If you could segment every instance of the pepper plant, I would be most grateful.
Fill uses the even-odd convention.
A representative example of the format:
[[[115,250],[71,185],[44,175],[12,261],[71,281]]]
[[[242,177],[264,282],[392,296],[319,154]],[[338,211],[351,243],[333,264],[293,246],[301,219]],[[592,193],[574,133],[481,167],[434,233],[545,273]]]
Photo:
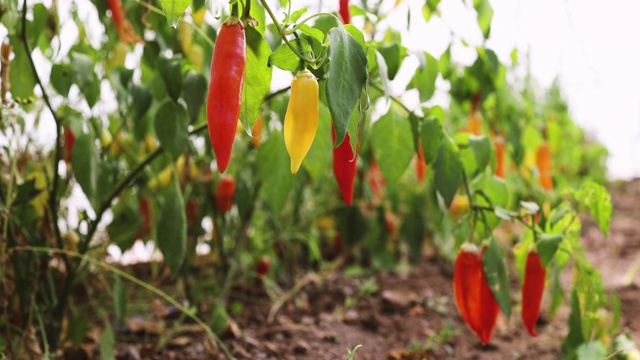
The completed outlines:
[[[546,287],[553,314],[564,301],[572,311],[563,351],[572,357],[592,339],[605,339],[617,333],[616,323],[602,326],[598,315],[614,303],[605,293],[598,273],[586,260],[579,242],[581,210],[589,211],[606,236],[611,215],[611,200],[603,184],[606,149],[590,141],[572,121],[557,85],[544,90],[517,76],[518,50],[505,60],[485,45],[475,46],[476,60],[466,67],[456,63],[451,49],[470,45],[454,35],[448,49],[437,56],[408,46],[388,21],[390,12],[403,12],[413,21],[427,22],[438,16],[439,0],[424,2],[421,18],[399,2],[389,8],[386,1],[324,1],[327,12],[312,13],[294,1],[234,0],[214,13],[200,0],[76,0],[65,3],[9,0],[0,4],[2,27],[9,39],[2,44],[2,92],[0,206],[2,304],[3,343],[9,350],[42,319],[38,333],[51,351],[85,337],[77,325],[62,331],[64,323],[80,321],[71,306],[75,288],[87,283],[98,267],[115,273],[114,291],[122,295],[123,277],[160,295],[159,290],[104,262],[109,245],[128,251],[136,241],[153,241],[184,294],[184,302],[172,301],[215,337],[226,329],[226,294],[237,283],[289,276],[309,269],[299,269],[300,258],[311,264],[324,264],[328,251],[350,251],[354,263],[385,271],[420,258],[424,243],[430,241],[444,258],[456,259],[454,285],[459,313],[485,346],[489,341],[498,311],[511,317],[513,308],[507,263],[514,259],[524,284],[522,317],[530,334],[535,335],[541,295]],[[484,39],[490,38],[493,12],[489,0],[464,1],[477,12],[477,22]],[[207,244],[216,263],[212,269],[196,265],[198,245]],[[514,243],[494,236],[494,230],[509,222],[517,224]],[[575,282],[566,290],[557,279],[572,260]],[[445,104],[436,105],[437,80],[449,84]],[[109,321],[123,318],[122,301],[113,310],[99,314]],[[196,287],[196,274],[204,271],[217,281]],[[292,79],[291,86],[271,87],[276,75]],[[476,313],[491,303],[491,315]],[[408,79],[399,78],[404,68],[413,73]],[[408,102],[406,94],[416,95],[419,101]],[[85,25],[97,19],[103,27]],[[412,70],[409,58],[420,64]]]

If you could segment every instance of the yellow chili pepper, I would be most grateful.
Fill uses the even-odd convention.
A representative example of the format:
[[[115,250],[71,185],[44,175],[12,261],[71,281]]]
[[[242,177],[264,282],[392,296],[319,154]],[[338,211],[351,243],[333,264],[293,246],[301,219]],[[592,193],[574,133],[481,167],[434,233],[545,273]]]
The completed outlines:
[[[312,144],[318,127],[319,109],[319,96],[318,83],[314,75],[306,69],[298,73],[292,81],[291,90],[291,94],[284,122],[284,135],[285,145],[291,159],[291,170],[292,174],[296,174],[304,158],[308,152]]]

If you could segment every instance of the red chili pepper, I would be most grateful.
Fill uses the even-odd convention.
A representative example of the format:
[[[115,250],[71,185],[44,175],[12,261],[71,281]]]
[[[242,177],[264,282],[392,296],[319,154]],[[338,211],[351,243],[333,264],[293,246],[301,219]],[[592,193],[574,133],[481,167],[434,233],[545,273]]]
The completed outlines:
[[[147,237],[151,235],[151,226],[152,220],[150,208],[150,204],[148,198],[142,198],[139,203],[139,209],[141,216],[142,220],[142,224],[137,234],[136,233],[136,238],[141,239]]]
[[[64,130],[64,148],[65,152],[64,154],[64,158],[67,163],[71,163],[71,156],[73,145],[75,142],[76,138],[73,132],[69,127],[65,127]]]
[[[493,141],[496,153],[496,161],[497,163],[494,175],[500,178],[505,179],[505,163],[504,159],[505,155],[505,147],[504,140],[502,136],[496,136]]]
[[[462,317],[471,330],[475,332],[483,345],[488,344],[492,336],[493,330],[499,311],[499,307],[485,278],[482,260],[482,253],[475,245],[466,243],[462,245],[457,257],[454,270],[454,292],[456,303]]]
[[[220,180],[216,188],[215,193],[215,204],[217,209],[222,212],[226,212],[230,210],[233,204],[233,198],[235,193],[236,187],[236,182],[233,176],[229,175],[223,175]]]
[[[385,224],[385,229],[390,236],[393,236],[397,234],[398,228],[397,230],[396,220],[395,216],[389,211],[387,212],[386,212],[384,216]]]
[[[418,183],[422,183],[424,180],[425,174],[427,169],[427,165],[425,161],[421,140],[419,140],[419,144],[418,155],[415,159],[416,172],[417,178]]]
[[[383,188],[386,182],[384,176],[380,170],[378,165],[376,161],[372,158],[371,164],[369,170],[368,178],[370,187],[375,198],[379,199],[381,196]]]
[[[339,13],[341,17],[344,24],[350,24],[351,15],[350,12],[349,4],[349,0],[340,0],[339,7]]]
[[[265,256],[264,256],[259,259],[259,260],[256,265],[256,285],[258,286],[262,286],[263,284],[264,279],[268,274],[270,270],[271,266],[271,261],[269,257]]]
[[[187,202],[186,207],[186,212],[187,224],[190,225],[194,225],[198,219],[199,207],[198,201],[195,199],[191,199]]]
[[[359,138],[357,142],[355,156],[350,143],[350,136],[347,132],[345,139],[337,148],[333,147],[333,171],[341,192],[344,201],[346,205],[351,206],[353,198],[353,189],[356,173],[359,144]],[[336,140],[335,128],[332,125],[332,137],[334,145]]]
[[[123,12],[121,0],[108,0],[108,7],[111,12],[117,31],[120,37],[123,42],[128,43],[143,42],[136,34],[131,24],[126,17]]]
[[[206,111],[209,133],[220,172],[224,172],[228,166],[240,111],[246,62],[246,53],[245,32],[242,24],[237,18],[231,17],[223,23],[215,44],[212,60],[210,80]]]
[[[539,316],[541,304],[545,286],[546,274],[546,270],[542,265],[539,254],[534,251],[530,251],[527,257],[524,281],[522,287],[522,319],[526,328],[530,335],[537,336],[538,334],[535,329],[535,326]]]

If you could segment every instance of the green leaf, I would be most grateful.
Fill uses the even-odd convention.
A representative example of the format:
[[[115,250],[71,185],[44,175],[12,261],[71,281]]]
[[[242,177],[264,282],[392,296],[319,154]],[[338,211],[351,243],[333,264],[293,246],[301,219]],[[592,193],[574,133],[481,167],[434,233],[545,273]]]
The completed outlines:
[[[548,266],[553,258],[563,239],[563,234],[542,234],[538,236],[538,240],[536,243],[536,247],[538,252],[540,256],[541,262],[544,267]]]
[[[35,77],[28,58],[29,56],[26,51],[22,42],[17,38],[12,38],[11,42],[15,56],[11,62],[9,69],[9,75],[11,87],[10,90],[14,99],[27,99],[33,96],[36,83]]]
[[[438,3],[439,5],[440,0],[427,0],[424,5],[422,9],[422,13],[425,20],[426,21],[428,22],[433,14],[437,11]]]
[[[454,141],[448,136],[444,136],[442,143],[438,150],[434,163],[434,178],[436,190],[440,193],[444,201],[446,208],[450,206],[454,196],[462,179],[462,164],[459,157],[459,150]]]
[[[327,74],[328,78],[327,82],[326,93],[329,108],[334,122],[336,133],[336,143],[341,143],[345,138],[351,113],[360,97],[362,89],[367,79],[367,58],[361,45],[341,25],[330,30],[327,36],[330,42],[329,49],[329,62]]]
[[[72,314],[68,329],[68,338],[73,345],[77,346],[81,345],[84,341],[87,333],[89,329],[89,321],[87,316],[83,314]]]
[[[183,79],[182,74],[182,66],[181,59],[178,55],[171,58],[160,57],[157,62],[159,72],[164,82],[168,95],[175,101],[177,101],[182,90]]]
[[[331,121],[330,114],[327,107],[321,103],[320,106],[317,134],[303,164],[306,169],[314,180],[317,180],[327,173],[327,169],[331,169],[332,163],[332,152]]]
[[[139,141],[143,140],[145,136],[149,133],[150,121],[148,121],[148,117],[145,116],[151,106],[153,100],[151,92],[147,86],[142,84],[132,84],[129,89],[132,100],[131,104],[132,106],[131,118],[133,122],[133,131],[135,139]]]
[[[511,303],[509,281],[507,270],[504,261],[504,256],[497,241],[492,237],[486,250],[483,255],[483,265],[487,281],[502,312],[509,318],[511,313]]]
[[[103,331],[100,342],[100,358],[104,360],[116,360],[114,353],[115,347],[115,340],[113,332],[109,322],[106,322],[105,328]]]
[[[415,196],[411,202],[409,213],[404,216],[400,230],[400,234],[402,238],[407,244],[409,248],[409,254],[413,260],[418,260],[422,252],[422,247],[427,229],[426,226],[426,219],[424,215],[424,209],[425,199],[419,196]]]
[[[290,14],[289,22],[294,23],[303,15],[309,10],[305,7],[297,10]]]
[[[344,206],[336,209],[333,213],[337,222],[337,228],[339,231],[345,242],[348,246],[352,246],[361,241],[368,233],[370,225],[366,218],[362,214],[358,206]]]
[[[469,145],[472,151],[475,158],[476,164],[478,171],[483,171],[487,166],[491,157],[492,151],[492,145],[491,141],[488,137],[484,136],[471,136],[469,139]]]
[[[491,23],[493,16],[494,12],[489,0],[474,0],[474,7],[477,12],[477,21],[485,39],[488,39],[491,28]]]
[[[439,61],[425,51],[423,60],[421,57],[421,63],[410,83],[408,88],[416,88],[419,92],[420,101],[423,102],[427,101],[432,98],[435,92],[435,84],[439,71]]]
[[[283,43],[272,53],[270,54],[268,62],[271,66],[275,66],[286,71],[297,72],[301,65],[301,61],[299,58],[287,44]],[[292,43],[299,53],[306,57],[313,53],[311,46],[307,40],[301,38],[293,41]]]
[[[510,196],[506,183],[495,176],[484,173],[473,182],[472,187],[474,191],[474,199],[477,205],[484,206],[490,206],[506,208],[509,204]],[[482,210],[483,216],[478,217],[483,221],[477,221],[476,230],[480,237],[487,237],[491,235],[491,231],[500,223],[500,219],[494,212]]]
[[[53,87],[59,94],[66,97],[68,95],[70,88],[73,83],[73,75],[70,66],[67,64],[53,64],[51,71],[50,80]]]
[[[569,328],[569,332],[562,345],[563,352],[568,353],[572,352],[581,344],[585,342],[582,326],[582,317],[578,293],[576,288],[574,288],[571,295],[571,313],[568,322]]]
[[[4,1],[2,6],[3,10],[0,14],[0,21],[8,31],[8,35],[13,35],[19,31],[18,26],[20,18],[20,13],[18,10],[18,0],[10,0],[8,1]]]
[[[124,326],[125,321],[127,313],[128,299],[128,291],[127,287],[123,284],[119,276],[115,275],[114,277],[113,294],[114,310],[118,326],[120,327]]]
[[[205,101],[205,96],[207,92],[207,86],[208,84],[206,78],[200,73],[191,69],[185,76],[184,81],[183,93],[190,119],[191,122],[195,122],[200,114],[200,111]]]
[[[287,198],[293,182],[293,177],[290,171],[290,164],[287,155],[283,137],[281,132],[272,132],[269,137],[259,148],[256,158],[256,162],[258,166],[258,176],[263,182],[260,192],[261,196],[271,207],[275,214],[279,214],[285,206]]]
[[[72,149],[72,167],[77,181],[80,186],[87,197],[94,210],[98,209],[100,205],[100,199],[98,185],[99,170],[98,165],[99,160],[92,132],[78,136]]]
[[[159,106],[156,112],[154,124],[156,133],[161,144],[172,156],[175,159],[181,154],[187,146],[188,142],[188,116],[187,112],[181,104],[176,103],[169,99],[167,99]]]
[[[249,25],[245,30],[247,45],[246,50],[247,54],[246,61],[245,80],[243,84],[243,90],[240,116],[239,118],[246,132],[251,135],[252,128],[256,121],[262,103],[265,97],[270,91],[272,73],[272,69],[268,66],[271,50],[268,44],[259,32]]]
[[[156,232],[157,236],[157,244],[159,249],[163,255],[165,261],[174,275],[177,274],[183,262],[186,253],[187,231],[187,227],[184,200],[178,184],[177,178],[174,174],[171,184],[167,189],[164,201],[157,224]]]
[[[177,25],[180,18],[192,0],[158,0],[161,6],[164,11],[168,21],[171,26],[175,28]]]
[[[432,117],[422,122],[420,134],[425,161],[427,164],[431,164],[435,160],[438,150],[443,142],[444,132],[442,125],[438,119],[434,117]]]
[[[258,32],[264,36],[266,28],[266,18],[265,9],[260,2],[260,0],[251,0],[251,6],[250,13],[251,17],[257,21],[255,28]]]
[[[43,190],[36,187],[36,181],[33,179],[27,180],[21,184],[17,186],[16,198],[13,202],[14,205],[23,204],[28,202],[37,197]]]
[[[400,114],[392,107],[389,112],[373,124],[371,131],[371,145],[375,159],[388,184],[393,184],[399,179],[406,169],[413,158],[414,152],[413,147],[409,145],[413,143],[411,133],[410,124],[404,116]]]
[[[580,190],[574,192],[575,197],[580,203],[585,205],[589,210],[592,216],[605,236],[608,236],[609,228],[612,212],[612,204],[610,195],[606,189],[595,182],[587,181]]]
[[[394,44],[381,46],[378,50],[384,59],[387,66],[387,74],[389,80],[393,80],[397,74],[400,68],[403,59],[406,53],[406,49],[402,47],[397,43],[392,43]]]
[[[139,207],[131,197],[126,197],[123,201],[119,201],[113,209],[113,220],[107,227],[107,232],[111,241],[114,243],[124,252],[130,248],[133,244],[137,234],[142,225],[142,221],[139,209]]]
[[[70,66],[75,78],[75,82],[78,86],[85,97],[86,100],[90,107],[93,107],[99,98],[100,92],[99,81],[95,72],[95,63],[88,55],[81,53],[75,52],[71,54],[71,61]]]
[[[228,319],[228,314],[223,303],[220,301],[215,301],[213,305],[211,310],[211,314],[209,323],[214,333],[220,336],[224,333],[227,327]]]

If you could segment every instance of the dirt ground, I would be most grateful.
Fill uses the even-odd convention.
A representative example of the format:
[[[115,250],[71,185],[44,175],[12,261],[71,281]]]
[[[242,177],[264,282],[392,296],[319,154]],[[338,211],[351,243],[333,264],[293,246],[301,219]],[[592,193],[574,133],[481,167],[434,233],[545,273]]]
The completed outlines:
[[[466,327],[455,306],[452,285],[452,264],[425,260],[404,274],[387,274],[361,278],[346,277],[339,273],[327,273],[321,278],[308,277],[300,291],[274,313],[275,305],[254,295],[256,290],[234,291],[231,300],[243,303],[243,311],[234,318],[234,324],[223,340],[236,359],[348,359],[347,350],[362,344],[354,359],[559,359],[561,344],[567,333],[568,306],[563,305],[554,319],[546,317],[546,296],[538,327],[539,337],[528,336],[522,325],[517,306],[509,322],[501,313],[489,347],[482,347],[473,333]],[[581,241],[594,265],[602,274],[607,291],[619,295],[622,310],[621,329],[631,332],[636,343],[640,342],[640,272],[631,278],[626,276],[631,266],[640,259],[640,180],[611,186],[614,208],[609,238],[605,239],[593,221],[586,216],[583,220],[583,233]],[[161,353],[156,352],[143,339],[118,341],[116,354],[118,359],[224,359],[220,351],[204,343],[196,328],[194,335],[176,334]],[[512,282],[514,304],[518,305],[519,283],[515,278]],[[270,310],[274,316],[269,318]]]

